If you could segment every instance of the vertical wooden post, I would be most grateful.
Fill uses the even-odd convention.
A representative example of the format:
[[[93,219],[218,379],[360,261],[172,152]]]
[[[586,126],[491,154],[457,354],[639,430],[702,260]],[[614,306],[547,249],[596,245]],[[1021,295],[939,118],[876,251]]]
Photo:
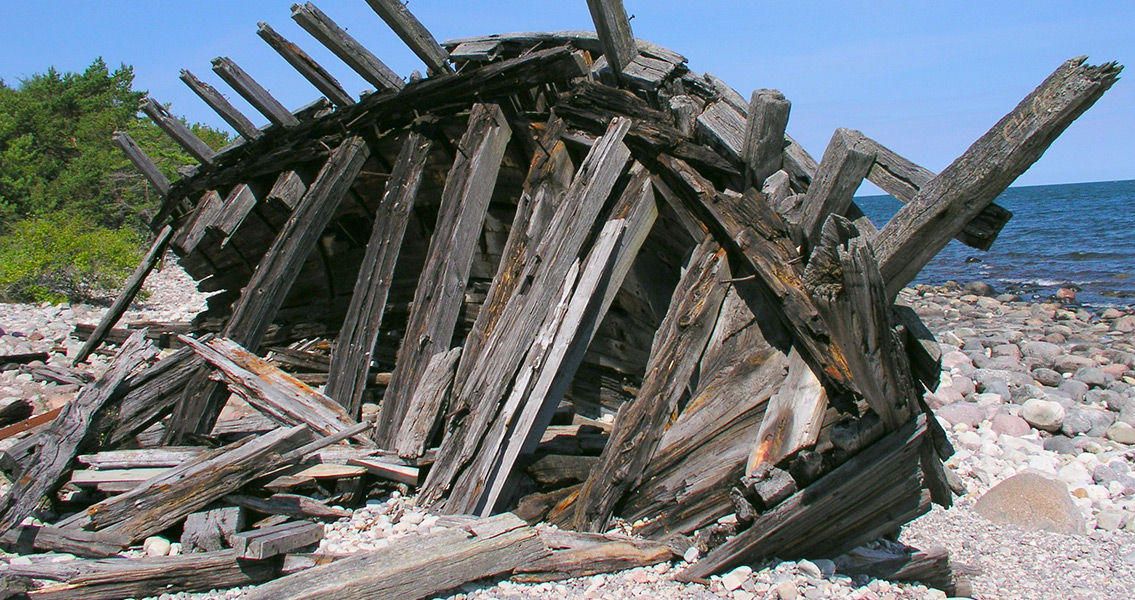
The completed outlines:
[[[277,33],[268,23],[260,22],[258,26],[258,35],[274,49],[294,68],[335,105],[341,107],[351,105],[355,103],[354,99],[346,92],[335,78],[305,52],[296,45]]]
[[[128,134],[117,130],[112,137],[113,142],[125,153],[127,157],[158,192],[163,198],[169,193],[170,182],[154,163]]]
[[[182,70],[180,77],[196,94],[243,137],[247,140],[254,140],[263,134],[251,121],[238,110],[217,90],[212,86],[198,79],[189,70]]]
[[[422,135],[412,131],[406,138],[375,215],[375,221],[355,285],[347,315],[333,349],[325,394],[343,405],[349,414],[357,418],[366,385],[372,354],[378,335],[401,245],[432,143]]]
[[[631,25],[624,8],[622,0],[586,0],[607,60],[617,77],[621,77],[622,71],[637,57],[638,52]]]
[[[450,54],[439,45],[433,36],[408,9],[401,0],[366,0],[373,9],[427,66],[430,74],[440,74],[454,72],[448,62]]]
[[[160,128],[172,139],[188,153],[201,163],[207,165],[211,165],[217,153],[197,136],[178,119],[171,114],[165,107],[159,104],[151,98],[146,98],[141,105],[141,110]]]
[[[789,116],[790,104],[780,91],[762,89],[754,91],[751,98],[747,120],[746,135],[742,152],[742,158],[746,166],[746,187],[759,187],[767,177],[780,170],[783,162],[785,139],[785,131]]]
[[[382,448],[392,449],[415,390],[432,355],[449,350],[480,232],[505,151],[512,132],[500,108],[495,105],[476,104],[470,114],[468,127],[458,146],[457,157],[448,175],[442,196],[437,225],[431,239],[424,268],[419,278],[404,337],[398,351],[395,368],[381,406],[375,432],[376,440]]]
[[[298,4],[292,5],[292,17],[297,23],[353,69],[365,80],[375,86],[379,91],[398,90],[405,86],[402,79],[381,61],[313,4],[309,2],[303,5]]]
[[[217,57],[212,62],[214,71],[227,83],[274,124],[283,127],[291,127],[299,124],[298,119],[240,67],[227,57]]]

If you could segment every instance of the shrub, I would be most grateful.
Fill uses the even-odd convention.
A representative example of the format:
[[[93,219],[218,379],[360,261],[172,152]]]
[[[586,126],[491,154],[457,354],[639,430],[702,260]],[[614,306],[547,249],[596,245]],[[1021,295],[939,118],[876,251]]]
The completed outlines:
[[[123,282],[141,259],[140,240],[129,230],[110,230],[92,224],[89,220],[60,213],[31,218],[12,225],[0,239],[0,300],[11,302],[62,302],[101,301],[114,296]]]

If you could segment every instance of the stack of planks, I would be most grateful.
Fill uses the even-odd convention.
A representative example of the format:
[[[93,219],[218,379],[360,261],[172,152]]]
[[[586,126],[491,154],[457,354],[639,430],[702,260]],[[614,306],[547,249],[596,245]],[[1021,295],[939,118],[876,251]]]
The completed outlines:
[[[778,90],[758,89],[747,100],[715,76],[691,72],[680,54],[635,38],[620,0],[587,0],[597,30],[495,35],[439,43],[398,0],[366,0],[425,64],[428,75],[401,79],[312,3],[291,7],[297,23],[376,88],[355,100],[314,59],[263,22],[257,32],[324,96],[291,113],[228,57],[213,61],[215,72],[270,121],[258,129],[214,88],[185,70],[181,77],[243,137],[217,153],[151,99],[141,109],[201,163],[170,183],[125,133],[115,139],[163,197],[153,248],[103,322],[87,329],[82,361],[107,338],[123,342],[112,369],[47,426],[18,441],[2,462],[16,482],[0,515],[5,544],[106,556],[157,533],[180,527],[204,553],[145,564],[151,575],[130,574],[137,585],[75,595],[131,568],[116,558],[70,567],[9,567],[7,575],[63,582],[33,590],[32,597],[103,597],[239,585],[278,577],[321,532],[303,520],[335,518],[376,484],[418,489],[418,503],[440,514],[469,515],[466,528],[423,539],[409,550],[358,556],[295,573],[254,593],[252,597],[425,597],[487,575],[541,580],[664,561],[693,544],[706,554],[679,575],[689,581],[771,557],[835,557],[889,533],[952,495],[942,462],[952,450],[922,396],[939,380],[939,351],[932,335],[895,296],[951,238],[987,250],[1011,214],[992,201],[1115,82],[1121,66],[1068,60],[943,172],[935,175],[856,131],[838,128],[818,162],[785,133],[791,104]],[[157,362],[143,334],[113,328],[167,247],[209,297],[209,308],[184,329],[167,326],[164,340],[180,349]],[[866,179],[906,204],[881,230],[862,216],[852,197]],[[68,501],[102,498],[53,526],[21,525],[46,500],[58,506],[67,479],[84,490]],[[945,553],[914,553],[897,571],[949,580]],[[336,480],[319,501],[286,491],[323,478]],[[239,423],[218,419],[232,403],[245,403],[262,416]],[[242,510],[285,516],[247,532]],[[617,525],[641,537],[602,535]],[[528,526],[534,523],[546,521],[577,533]]]

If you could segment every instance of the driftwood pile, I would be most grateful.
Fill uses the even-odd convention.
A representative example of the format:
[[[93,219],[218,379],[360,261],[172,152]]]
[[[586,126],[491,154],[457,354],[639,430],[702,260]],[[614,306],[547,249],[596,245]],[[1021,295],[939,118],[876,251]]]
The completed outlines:
[[[856,131],[838,129],[818,162],[785,133],[790,104],[777,90],[757,90],[748,101],[717,78],[689,71],[681,54],[633,38],[621,1],[588,0],[597,31],[496,35],[438,43],[399,1],[367,1],[428,66],[406,83],[311,3],[292,6],[292,17],[376,89],[357,101],[303,51],[263,23],[258,33],[325,96],[293,114],[227,57],[214,60],[214,71],[272,122],[258,129],[215,89],[185,70],[181,77],[243,136],[229,148],[214,153],[152,99],[141,108],[200,162],[171,184],[124,133],[115,139],[164,197],[152,249],[102,324],[79,332],[89,339],[79,362],[109,339],[121,344],[112,367],[54,419],[8,449],[3,465],[15,482],[2,507],[0,530],[9,548],[108,557],[157,533],[181,536],[187,555],[8,566],[5,575],[56,581],[30,590],[31,597],[110,598],[248,584],[325,562],[260,589],[252,597],[424,597],[481,577],[554,578],[657,562],[696,544],[707,554],[680,575],[688,581],[769,557],[835,557],[886,534],[952,496],[942,461],[952,451],[921,396],[939,381],[938,345],[911,309],[893,303],[897,293],[952,238],[987,249],[1011,214],[992,201],[1114,82],[1121,67],[1069,60],[941,174],[930,173]],[[465,525],[396,550],[347,558],[296,554],[322,536],[319,520],[337,518],[381,485],[417,489],[418,502]],[[167,246],[211,298],[192,324],[151,324],[148,333],[113,328]],[[866,178],[907,204],[880,231],[859,213],[852,195]],[[875,570],[950,584],[947,557],[934,552],[905,555]],[[248,404],[263,417],[219,421],[230,395]],[[44,508],[69,516],[51,525],[27,525],[25,518]],[[602,535],[618,522],[646,539]],[[158,361],[153,343],[176,349]],[[543,520],[563,529],[530,528]]]

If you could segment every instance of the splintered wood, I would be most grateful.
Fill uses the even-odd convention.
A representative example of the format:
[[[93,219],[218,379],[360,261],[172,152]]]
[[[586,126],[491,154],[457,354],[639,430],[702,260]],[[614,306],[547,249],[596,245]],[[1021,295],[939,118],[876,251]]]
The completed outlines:
[[[1011,215],[992,201],[1115,81],[1122,67],[1069,60],[948,168],[936,175],[857,131],[837,128],[819,162],[786,133],[791,103],[776,89],[755,89],[748,100],[715,76],[692,73],[681,55],[634,37],[621,0],[587,0],[597,31],[493,35],[439,43],[401,1],[367,1],[422,62],[428,75],[402,79],[311,2],[292,6],[295,22],[377,89],[357,99],[297,45],[261,22],[257,33],[327,99],[291,112],[230,59],[214,60],[216,73],[270,122],[258,129],[210,85],[183,70],[184,81],[244,138],[217,153],[153,99],[140,108],[200,163],[171,184],[125,133],[114,139],[162,197],[153,247],[101,324],[82,328],[88,339],[76,363],[109,342],[121,345],[108,372],[90,384],[52,366],[39,372],[87,386],[55,416],[29,417],[22,403],[1,416],[15,440],[0,460],[14,484],[0,503],[0,546],[21,552],[67,552],[100,560],[0,566],[5,585],[22,585],[32,598],[123,598],[272,582],[248,593],[250,598],[426,598],[486,576],[546,581],[668,561],[695,536],[709,553],[680,575],[690,581],[768,557],[836,557],[851,570],[911,576],[949,587],[948,557],[936,550],[897,557],[904,567],[870,563],[855,547],[892,532],[936,503],[951,503],[942,462],[952,450],[921,396],[938,383],[940,351],[928,329],[894,297],[951,238],[987,249]],[[444,517],[447,527],[348,558],[312,553],[326,522],[347,517],[368,498],[393,490],[417,493],[416,504]],[[168,244],[210,300],[192,323],[114,327]],[[853,194],[868,179],[906,204],[881,230],[861,215]],[[181,535],[184,556],[106,559],[153,535]],[[638,537],[606,533],[613,521],[628,525]],[[4,357],[16,369],[47,356]],[[157,361],[152,343],[180,348]]]

